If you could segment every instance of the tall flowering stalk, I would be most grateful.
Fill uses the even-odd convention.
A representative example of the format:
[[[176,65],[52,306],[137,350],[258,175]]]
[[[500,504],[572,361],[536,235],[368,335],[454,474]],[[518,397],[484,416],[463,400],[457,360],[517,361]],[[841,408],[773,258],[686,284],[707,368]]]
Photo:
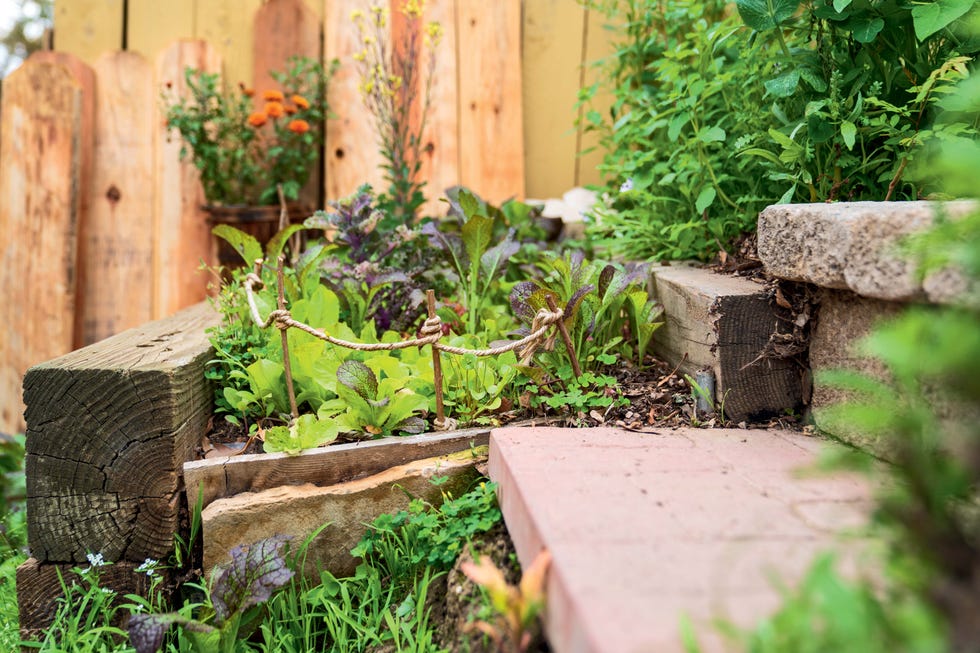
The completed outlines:
[[[435,53],[442,36],[441,26],[435,22],[423,24],[424,0],[404,0],[396,18],[405,28],[398,31],[400,38],[396,41],[390,36],[389,25],[391,18],[387,7],[375,4],[366,12],[356,10],[350,15],[357,28],[362,48],[354,56],[361,78],[360,89],[366,106],[372,115],[378,135],[388,189],[378,200],[400,224],[414,221],[418,210],[425,200],[423,193],[425,182],[419,178],[422,163],[423,137],[430,108],[435,66]],[[427,55],[423,63],[421,54],[424,46]]]

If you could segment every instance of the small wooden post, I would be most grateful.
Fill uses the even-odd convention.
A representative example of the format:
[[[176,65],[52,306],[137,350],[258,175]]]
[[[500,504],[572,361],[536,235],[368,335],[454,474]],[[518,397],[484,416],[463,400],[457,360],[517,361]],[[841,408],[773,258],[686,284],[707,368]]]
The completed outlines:
[[[441,426],[445,423],[443,393],[443,377],[441,367],[441,358],[439,350],[435,345],[432,345],[434,380],[436,403],[436,425]],[[434,290],[429,289],[427,292],[427,299],[428,317],[431,318],[436,315]]]
[[[299,415],[298,410],[291,371],[291,366],[289,354],[287,329],[279,327],[280,329],[284,363],[284,371],[292,418],[297,419]],[[280,255],[278,260],[277,279],[277,308],[280,310],[285,310],[284,280],[284,269],[285,259],[284,255]]]
[[[562,319],[555,323],[561,335],[569,355],[576,380],[580,377],[582,373],[570,336]],[[549,309],[553,312],[558,312],[558,308],[554,296],[550,293],[546,295],[546,299]]]

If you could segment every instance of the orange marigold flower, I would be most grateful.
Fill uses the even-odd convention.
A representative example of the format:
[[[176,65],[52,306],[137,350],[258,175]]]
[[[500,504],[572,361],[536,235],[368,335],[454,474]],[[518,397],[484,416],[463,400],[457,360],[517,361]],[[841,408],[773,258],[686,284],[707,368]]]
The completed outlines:
[[[310,102],[304,97],[297,94],[291,95],[291,100],[295,105],[301,109],[308,109],[310,106]]]
[[[297,107],[296,107],[292,105],[285,105],[284,110],[287,115],[293,115],[297,113],[298,111]]]
[[[277,90],[267,90],[263,92],[263,99],[267,101],[274,101],[281,102],[284,100],[284,96],[282,92]]]
[[[284,105],[278,101],[270,101],[265,106],[265,113],[272,118],[278,118],[284,115],[285,111]]]
[[[300,119],[295,119],[290,122],[287,127],[291,131],[298,134],[302,134],[307,132],[310,130],[310,126],[308,122],[304,120]]]
[[[265,112],[254,112],[249,115],[247,120],[248,124],[252,126],[257,128],[263,126],[267,121],[268,117]]]

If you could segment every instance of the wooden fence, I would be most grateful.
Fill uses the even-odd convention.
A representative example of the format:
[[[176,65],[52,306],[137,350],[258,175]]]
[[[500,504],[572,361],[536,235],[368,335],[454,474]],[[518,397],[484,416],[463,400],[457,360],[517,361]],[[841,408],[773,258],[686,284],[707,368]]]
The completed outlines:
[[[370,7],[372,0],[325,0],[309,5],[301,0],[194,0],[60,0],[55,6],[55,52],[38,53],[4,81],[0,119],[0,232],[4,253],[0,276],[0,301],[8,318],[0,334],[0,432],[22,429],[21,378],[28,367],[202,300],[210,277],[197,267],[213,260],[212,244],[200,206],[204,201],[193,165],[179,160],[180,143],[166,135],[159,94],[167,81],[180,93],[185,66],[221,72],[228,84],[247,79],[260,88],[267,70],[279,68],[293,53],[342,61],[329,91],[336,119],[329,121],[324,146],[323,195],[330,199],[345,196],[363,182],[381,183],[374,129],[361,102],[351,56],[357,43],[350,11]],[[575,127],[577,92],[592,73],[582,64],[602,55],[605,45],[600,19],[573,0],[428,0],[426,20],[439,20],[446,34],[436,56],[437,79],[423,171],[430,195],[461,182],[489,199],[557,196],[576,185],[597,181],[596,154],[576,156],[591,144]]]

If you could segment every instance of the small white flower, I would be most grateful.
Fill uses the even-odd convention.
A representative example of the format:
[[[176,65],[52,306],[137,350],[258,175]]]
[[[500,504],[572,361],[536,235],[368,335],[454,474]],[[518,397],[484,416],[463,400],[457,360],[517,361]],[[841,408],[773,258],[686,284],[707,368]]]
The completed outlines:
[[[156,567],[159,563],[158,561],[151,558],[146,558],[143,563],[134,570],[139,573],[145,573],[146,575],[151,577],[155,575],[156,571]]]
[[[628,177],[625,182],[620,186],[620,192],[623,193],[633,190],[634,186],[633,179]]]
[[[88,553],[86,556],[92,568],[93,567],[100,567],[105,566],[105,562],[102,553]]]

